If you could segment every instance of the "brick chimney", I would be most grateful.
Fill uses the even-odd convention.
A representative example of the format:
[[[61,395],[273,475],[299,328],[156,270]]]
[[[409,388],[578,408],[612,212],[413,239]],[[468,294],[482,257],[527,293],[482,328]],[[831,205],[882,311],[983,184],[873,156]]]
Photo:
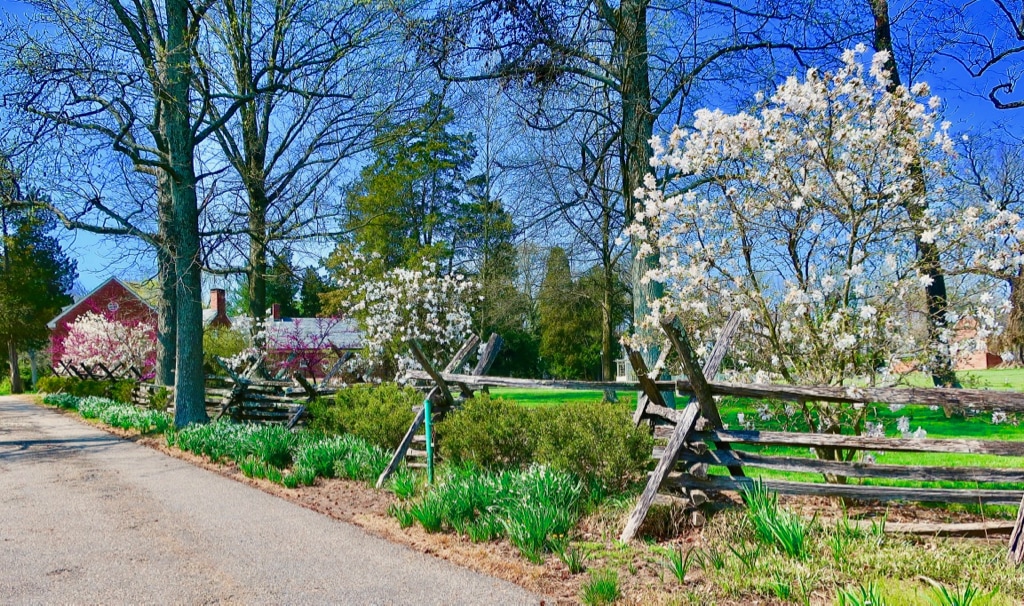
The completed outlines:
[[[273,303],[271,306],[271,316],[273,321],[281,321],[281,305],[278,303]]]
[[[210,307],[216,312],[219,317],[222,313],[226,315],[226,293],[224,289],[216,288],[211,289]]]
[[[226,293],[224,289],[214,288],[210,292],[210,307],[215,312],[214,316],[208,324],[211,327],[231,327],[230,319],[228,318],[226,304]]]

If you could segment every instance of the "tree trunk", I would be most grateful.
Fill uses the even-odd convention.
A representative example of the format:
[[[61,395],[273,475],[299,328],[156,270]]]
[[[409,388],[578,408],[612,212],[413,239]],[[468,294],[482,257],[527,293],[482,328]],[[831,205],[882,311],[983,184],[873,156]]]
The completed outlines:
[[[1017,275],[1008,280],[1010,293],[1009,292],[1010,311],[1008,315],[1007,325],[1002,338],[1003,350],[1013,354],[1015,364],[1024,364],[1024,268],[1020,268]]]
[[[38,381],[39,375],[38,363],[37,354],[38,352],[34,349],[30,349],[29,352],[30,367],[32,387],[35,388]]]
[[[172,228],[173,202],[170,191],[170,184],[165,174],[158,177],[158,244],[156,248],[160,296],[158,304],[157,349],[155,380],[158,385],[172,386],[174,382],[176,360],[177,290],[177,282],[173,259],[167,247],[170,232]]]
[[[615,46],[621,71],[622,133],[622,192],[627,222],[634,220],[636,202],[635,190],[643,185],[644,177],[650,169],[651,150],[648,144],[653,132],[653,117],[650,110],[651,100],[646,12],[649,0],[623,0],[618,11]],[[658,356],[660,347],[654,328],[641,325],[642,320],[650,313],[653,301],[663,297],[663,284],[655,281],[643,283],[642,278],[647,271],[659,266],[658,252],[641,256],[638,251],[642,243],[634,240],[631,268],[631,276],[635,330],[644,336],[649,344],[643,351],[645,361],[652,367]]]
[[[267,260],[266,221],[267,203],[265,194],[258,188],[252,186],[249,190],[250,205],[249,220],[249,258],[247,276],[248,281],[249,311],[251,317],[255,319],[262,319],[266,316],[267,302]]]
[[[205,409],[203,359],[200,243],[194,160],[195,142],[189,104],[192,41],[188,39],[188,0],[166,0],[167,32],[166,84],[164,90],[165,130],[170,168],[169,181],[173,209],[174,241],[171,249],[177,284],[176,362],[174,402],[176,428],[192,423],[209,421]]]
[[[602,318],[601,335],[602,339],[601,362],[602,366],[601,379],[604,381],[615,381],[615,376],[613,366],[612,352],[613,342],[613,333],[614,329],[612,316],[613,296],[611,289],[614,285],[608,285],[606,281],[606,284],[603,295],[602,308]]]
[[[947,291],[937,248],[934,244],[922,241],[920,223],[924,217],[926,209],[925,205],[911,203],[904,206],[915,228],[915,240],[919,270],[931,279],[931,284],[926,287],[927,310],[929,319],[929,339],[931,343],[939,343],[942,331],[946,329]],[[901,84],[892,41],[891,28],[887,0],[868,0],[874,20],[874,46],[876,51],[886,51],[889,55],[885,68],[890,72],[889,93],[894,92]],[[934,386],[960,387],[953,366],[953,362],[947,353],[936,353],[929,362]],[[916,158],[910,168],[914,184],[913,197],[924,198],[928,189],[920,158]]]
[[[18,355],[16,345],[13,340],[9,340],[7,344],[9,369],[11,389],[11,394],[20,394],[24,392],[24,387],[20,375],[18,363]]]

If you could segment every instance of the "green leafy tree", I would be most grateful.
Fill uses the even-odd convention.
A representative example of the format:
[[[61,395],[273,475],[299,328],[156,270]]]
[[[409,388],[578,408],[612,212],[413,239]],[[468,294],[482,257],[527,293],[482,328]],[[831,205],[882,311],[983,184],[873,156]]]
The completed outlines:
[[[601,362],[601,340],[600,333],[601,313],[599,305],[585,295],[584,288],[588,282],[573,281],[568,257],[563,249],[556,247],[551,249],[546,264],[546,272],[539,291],[538,303],[540,343],[539,351],[551,374],[560,378],[592,378],[599,375]]]
[[[292,265],[290,250],[274,256],[266,275],[266,300],[268,305],[279,304],[282,317],[294,317],[298,315],[297,296],[299,292],[300,284],[297,271]]]
[[[15,178],[8,172],[5,176],[0,172],[0,230],[2,237],[2,263],[0,267],[0,338],[6,343],[12,393],[22,393],[23,387],[18,366],[18,350],[22,347],[38,347],[47,337],[46,323],[72,301],[70,293],[77,275],[75,261],[69,259],[62,249],[58,240],[51,233],[57,226],[56,218],[31,202],[39,198],[36,192],[29,192],[23,201]]]
[[[474,321],[484,336],[494,333],[500,334],[505,342],[490,371],[493,375],[527,377],[540,376],[543,371],[539,354],[539,337],[536,331],[534,305],[529,295],[518,288],[519,279],[514,242],[516,230],[512,217],[504,208],[500,200],[491,199],[486,174],[469,179],[467,191],[470,200],[463,205],[462,214],[459,219],[460,249],[477,269],[474,279],[481,285],[481,298]]]
[[[303,274],[299,294],[299,305],[301,313],[305,317],[317,317],[321,315],[323,308],[322,301],[320,295],[329,291],[329,287],[325,279],[313,267],[307,267]]]
[[[345,227],[354,235],[341,246],[337,254],[344,255],[355,248],[368,256],[378,256],[380,266],[368,269],[379,272],[396,267],[410,267],[423,262],[436,262],[450,266],[453,261],[458,216],[462,216],[462,197],[465,190],[465,174],[476,156],[471,134],[454,134],[449,130],[455,117],[453,110],[445,106],[440,96],[432,94],[412,120],[398,124],[390,124],[380,130],[374,140],[375,156],[347,196],[349,214]]]

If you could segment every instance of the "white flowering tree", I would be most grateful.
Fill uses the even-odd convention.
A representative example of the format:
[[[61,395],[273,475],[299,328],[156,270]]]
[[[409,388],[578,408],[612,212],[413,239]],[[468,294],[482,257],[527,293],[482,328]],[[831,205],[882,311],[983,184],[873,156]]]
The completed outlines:
[[[938,122],[938,98],[927,99],[927,85],[887,91],[886,54],[876,54],[867,69],[860,63],[864,47],[843,54],[842,67],[830,74],[811,69],[803,79],[789,78],[753,113],[698,110],[692,129],[675,128],[667,141],[653,140],[654,166],[667,172],[667,186],[662,188],[649,176],[630,232],[645,242],[641,255],[659,249],[661,262],[644,279],[664,281],[667,293],[644,322],[657,322],[662,314],[677,313],[698,342],[709,342],[730,313],[738,310],[746,321],[746,336],[736,348],[735,369],[756,375],[759,380],[838,385],[854,380],[878,383],[901,371],[926,368],[938,349],[965,348],[971,344],[952,340],[951,328],[938,339],[930,339],[924,289],[931,279],[916,267],[915,236],[943,246],[942,184],[952,147],[947,124]],[[787,410],[818,432],[865,431],[867,409],[826,403],[806,403]],[[973,301],[959,292],[950,293],[951,326]],[[917,167],[923,169],[929,185],[926,195],[914,186]],[[921,214],[919,224],[909,217]],[[828,458],[848,455],[824,453]]]
[[[407,342],[416,339],[433,365],[441,368],[472,333],[472,314],[480,298],[478,285],[462,274],[440,274],[435,263],[428,263],[416,270],[397,268],[385,271],[380,277],[369,277],[363,272],[374,260],[355,253],[338,262],[333,269],[339,289],[326,297],[327,306],[336,314],[359,319],[365,345],[364,373],[368,376],[390,379],[401,376],[407,370],[419,367],[409,353]]]
[[[155,365],[156,347],[156,327],[148,322],[124,323],[93,312],[88,312],[69,325],[67,334],[61,344],[59,355],[62,360],[67,360],[74,364],[83,364],[88,367],[101,363],[111,370],[119,364],[138,369],[145,377]]]
[[[948,237],[962,242],[960,264],[970,272],[1005,284],[1009,292],[1006,328],[998,343],[1000,347],[995,353],[1003,354],[1004,360],[1020,364],[1024,359],[1024,216],[1024,147],[1019,143],[1012,145],[979,138],[964,141],[965,189],[959,200],[963,207],[946,226]]]

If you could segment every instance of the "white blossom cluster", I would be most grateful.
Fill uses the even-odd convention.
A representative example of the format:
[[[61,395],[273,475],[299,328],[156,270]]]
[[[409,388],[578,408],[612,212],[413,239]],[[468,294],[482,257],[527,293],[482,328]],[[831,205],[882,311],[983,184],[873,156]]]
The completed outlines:
[[[924,289],[932,279],[917,268],[916,238],[942,248],[955,237],[938,201],[943,199],[942,179],[953,150],[948,123],[939,121],[937,98],[929,98],[926,84],[887,92],[886,54],[875,54],[868,67],[861,64],[864,47],[843,53],[843,66],[832,74],[811,69],[803,79],[790,77],[753,113],[728,114],[719,110],[698,110],[692,129],[676,127],[666,141],[654,138],[652,166],[670,176],[666,189],[648,174],[629,234],[640,243],[637,255],[659,254],[660,262],[643,279],[664,282],[666,296],[652,304],[652,315],[639,321],[655,328],[662,314],[679,314],[695,342],[709,343],[732,311],[740,312],[746,324],[746,336],[735,347],[736,362],[757,379],[839,384],[854,377],[868,377],[872,383],[891,382],[909,367],[901,360],[914,360],[922,370],[938,354],[958,355],[971,352],[993,331],[1001,304],[995,292],[963,296],[951,288],[947,326],[937,340],[930,337]],[[974,338],[957,338],[953,326],[966,313],[978,320]],[[1003,217],[1003,222],[1019,230],[1019,217]],[[922,192],[917,170],[922,169],[928,186]],[[996,263],[1012,262],[996,254]]]
[[[253,318],[249,316],[241,316],[234,319],[229,330],[235,331],[244,338],[247,346],[236,354],[223,360],[224,364],[234,372],[242,372],[248,369],[249,365],[263,357],[267,340],[266,321]]]
[[[417,340],[432,363],[439,371],[472,333],[472,314],[479,299],[479,286],[462,274],[444,275],[439,273],[436,264],[430,263],[418,270],[398,268],[390,270],[380,278],[365,278],[361,269],[367,265],[367,260],[361,254],[352,254],[337,272],[340,290],[345,296],[344,306],[350,316],[358,318],[363,330],[369,364],[365,369],[368,374],[375,372],[373,361],[387,358],[394,361],[399,379],[406,371],[420,367],[409,353],[406,344],[409,340]]]

